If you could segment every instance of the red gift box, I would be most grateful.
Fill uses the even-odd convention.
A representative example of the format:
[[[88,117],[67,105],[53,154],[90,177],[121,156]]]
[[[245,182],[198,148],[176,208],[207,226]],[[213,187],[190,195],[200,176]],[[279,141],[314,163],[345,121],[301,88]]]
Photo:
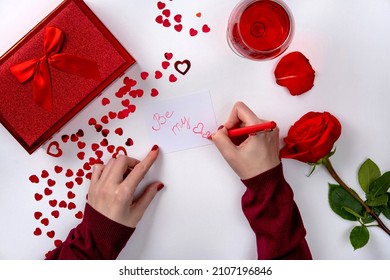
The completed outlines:
[[[121,45],[118,41],[82,0],[66,0],[61,4],[0,58],[0,75],[1,79],[0,90],[0,121],[4,126],[30,154],[46,141],[127,69],[136,62],[133,58]]]

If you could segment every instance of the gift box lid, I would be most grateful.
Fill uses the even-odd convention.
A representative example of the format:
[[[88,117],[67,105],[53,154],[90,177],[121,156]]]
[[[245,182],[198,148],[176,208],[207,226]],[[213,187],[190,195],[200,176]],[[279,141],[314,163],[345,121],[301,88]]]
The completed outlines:
[[[0,76],[2,81],[0,85],[0,121],[4,126],[30,154],[50,138],[73,117],[134,63],[134,59],[82,0],[65,0],[54,10],[0,58]]]

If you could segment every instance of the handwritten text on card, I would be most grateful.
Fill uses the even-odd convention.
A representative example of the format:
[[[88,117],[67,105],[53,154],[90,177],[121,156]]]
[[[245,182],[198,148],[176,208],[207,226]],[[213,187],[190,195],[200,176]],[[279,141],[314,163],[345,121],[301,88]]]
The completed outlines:
[[[198,93],[180,97],[170,100],[148,104],[145,108],[144,112],[149,136],[153,142],[159,145],[163,152],[172,152],[197,147],[211,144],[210,140],[206,139],[211,135],[211,132],[216,130],[216,124],[210,96],[208,91],[204,91]]]

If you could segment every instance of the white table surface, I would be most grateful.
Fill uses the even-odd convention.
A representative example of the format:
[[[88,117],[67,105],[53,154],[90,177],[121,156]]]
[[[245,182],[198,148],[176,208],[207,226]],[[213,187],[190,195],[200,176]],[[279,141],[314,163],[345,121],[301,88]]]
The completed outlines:
[[[386,0],[364,1],[340,0],[286,0],[295,18],[296,29],[293,41],[287,52],[300,51],[309,59],[316,72],[315,86],[310,92],[296,98],[274,82],[273,71],[279,58],[264,62],[257,62],[239,58],[229,48],[226,41],[227,18],[238,1],[229,0],[201,1],[164,1],[173,13],[182,13],[184,29],[181,33],[157,24],[155,19],[160,13],[156,1],[86,0],[88,5],[139,62],[124,74],[138,81],[146,96],[133,102],[140,105],[153,99],[147,94],[153,86],[161,92],[153,101],[191,93],[203,89],[209,89],[218,124],[224,123],[235,101],[241,100],[248,104],[260,117],[275,120],[279,125],[281,138],[285,136],[291,124],[308,111],[329,111],[342,122],[343,132],[337,143],[337,151],[332,160],[341,177],[352,186],[357,186],[357,168],[369,156],[384,171],[390,170],[389,144],[390,94],[389,66],[390,62],[390,2]],[[240,201],[244,188],[213,145],[162,155],[144,181],[162,180],[166,186],[147,211],[138,228],[120,255],[120,259],[255,259],[256,255],[254,236],[242,212]],[[64,239],[78,221],[73,215],[84,208],[88,182],[74,188],[76,208],[71,211],[60,209],[60,216],[57,220],[50,216],[51,206],[35,201],[34,194],[43,192],[46,185],[42,178],[40,184],[31,184],[29,176],[47,169],[56,183],[54,197],[59,200],[66,199],[66,177],[53,171],[55,165],[78,170],[80,162],[74,154],[79,150],[72,144],[62,145],[65,155],[57,159],[46,154],[47,144],[29,156],[6,130],[0,125],[1,182],[0,193],[0,259],[42,259],[45,252],[53,248],[54,239]],[[327,182],[335,182],[321,167],[308,179],[309,166],[295,161],[283,160],[285,175],[293,188],[307,231],[307,240],[315,259],[390,259],[390,238],[380,229],[370,229],[370,242],[362,249],[354,251],[347,238],[353,224],[340,218],[329,209],[327,198]],[[0,0],[0,54],[4,53],[47,14],[59,4],[61,0]],[[61,135],[74,133],[81,128],[85,133],[83,140],[88,146],[102,138],[87,123],[91,116],[100,116],[108,110],[100,104],[103,97],[112,97],[123,83],[119,79],[105,90],[103,94],[72,120],[52,139],[61,142]],[[161,68],[164,52],[172,52],[177,60],[189,59],[193,66],[185,76],[178,75],[177,83],[171,83],[165,78],[142,81],[139,76],[142,71],[152,72]],[[132,156],[143,157],[152,145],[140,124],[141,114],[137,112],[124,121],[112,125],[121,125],[135,144],[127,150]],[[200,32],[196,37],[189,36],[188,29],[193,26],[199,28],[204,22],[212,29],[208,34]],[[32,215],[36,211],[41,211],[51,222],[46,227]],[[32,235],[37,226],[43,230],[41,237]],[[52,240],[45,233],[55,229],[55,236]],[[102,158],[108,161],[109,153]]]

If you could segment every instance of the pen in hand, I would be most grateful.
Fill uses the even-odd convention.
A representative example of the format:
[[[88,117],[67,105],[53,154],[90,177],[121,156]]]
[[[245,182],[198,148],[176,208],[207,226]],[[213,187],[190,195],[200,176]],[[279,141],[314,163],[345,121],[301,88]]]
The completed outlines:
[[[258,132],[266,132],[271,131],[276,128],[277,124],[273,121],[268,121],[270,122],[266,122],[253,125],[249,126],[232,129],[228,130],[228,136],[231,138],[246,135],[254,134]],[[207,138],[210,140],[212,139],[212,135],[211,135]]]
[[[232,129],[228,130],[228,136],[231,137],[236,137],[244,135],[248,135],[259,132],[264,132],[271,131],[276,128],[276,123],[273,121],[268,121],[270,122],[266,122],[253,125],[249,126]]]

